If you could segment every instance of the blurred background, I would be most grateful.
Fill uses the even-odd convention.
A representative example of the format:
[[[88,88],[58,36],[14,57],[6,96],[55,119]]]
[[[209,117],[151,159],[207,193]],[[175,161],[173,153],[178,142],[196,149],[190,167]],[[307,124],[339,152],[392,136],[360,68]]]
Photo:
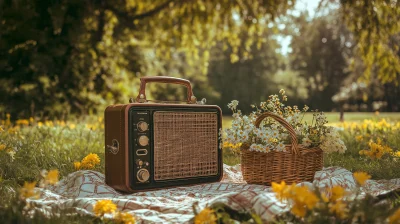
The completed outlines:
[[[0,114],[10,113],[12,117],[58,117],[63,119],[71,116],[102,113],[107,105],[128,102],[129,98],[137,96],[140,76],[171,76],[189,79],[194,87],[194,92],[198,99],[207,98],[207,104],[217,104],[228,114],[227,104],[234,99],[239,100],[240,110],[247,112],[251,110],[250,104],[266,100],[268,95],[277,93],[282,88],[286,90],[290,104],[307,105],[314,109],[326,111],[355,111],[362,112],[381,111],[394,112],[400,110],[400,0],[351,1],[345,0],[285,1],[275,0],[87,0],[0,0]],[[150,84],[147,90],[149,98],[160,100],[184,100],[186,91],[179,86]]]

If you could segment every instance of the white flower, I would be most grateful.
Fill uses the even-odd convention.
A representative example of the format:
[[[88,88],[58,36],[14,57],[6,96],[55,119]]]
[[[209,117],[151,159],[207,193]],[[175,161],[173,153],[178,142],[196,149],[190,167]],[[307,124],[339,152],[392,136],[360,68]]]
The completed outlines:
[[[347,149],[347,148],[344,143],[340,138],[337,132],[334,128],[330,127],[328,132],[327,132],[326,136],[323,136],[321,145],[319,146],[324,152],[329,153],[335,152],[344,153]]]
[[[257,144],[252,144],[250,147],[250,151],[260,151],[261,145]]]
[[[280,125],[276,123],[273,123],[271,126],[272,129],[277,130],[280,128]]]
[[[275,130],[271,133],[270,137],[271,136],[273,138],[278,138],[279,136],[279,132]]]
[[[255,151],[262,152],[266,153],[269,152],[269,146],[264,145],[260,144],[252,144],[250,147],[250,151]]]
[[[228,108],[230,108],[232,110],[236,110],[237,107],[239,102],[236,100],[232,100],[231,103],[228,104]]]
[[[247,124],[249,125],[245,125],[244,128],[245,132],[250,133],[256,131],[254,129],[254,125],[252,124]]]
[[[300,117],[300,113],[296,113],[291,116],[288,116],[286,119],[287,122],[293,124],[299,123],[298,122],[298,121]]]
[[[280,143],[276,146],[276,150],[278,151],[282,151],[280,152],[285,151],[285,144],[281,143],[283,142],[278,142]]]
[[[8,150],[7,153],[11,158],[11,161],[14,161],[16,152],[12,150]]]
[[[306,147],[309,147],[312,143],[312,142],[309,138],[307,134],[302,140],[302,144]]]
[[[277,138],[282,139],[287,139],[289,135],[290,134],[284,133],[280,133],[279,137]]]

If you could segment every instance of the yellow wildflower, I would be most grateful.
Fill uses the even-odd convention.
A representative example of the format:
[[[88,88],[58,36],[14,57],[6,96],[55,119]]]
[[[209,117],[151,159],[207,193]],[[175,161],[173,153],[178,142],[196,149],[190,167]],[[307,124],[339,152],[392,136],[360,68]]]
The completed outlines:
[[[383,155],[388,154],[389,154],[393,151],[389,146],[383,145],[382,146],[382,142],[380,138],[378,138],[376,142],[372,141],[372,140],[368,143],[369,147],[369,150],[360,150],[359,153],[360,155],[364,155],[368,156],[372,159],[380,159]]]
[[[36,124],[40,127],[42,127],[43,126],[43,122],[39,122]]]
[[[133,215],[130,214],[125,212],[121,213],[122,212],[118,212],[115,216],[116,217],[114,217],[117,222],[127,224],[135,224],[136,222],[136,221]]]
[[[347,207],[346,203],[345,203],[342,201],[336,201],[338,202],[329,204],[329,211],[334,214],[341,219],[343,219],[347,217],[348,210]]]
[[[285,199],[289,199],[293,200],[293,205],[290,211],[297,216],[302,217],[306,216],[307,209],[312,209],[316,206],[320,199],[315,195],[315,193],[310,191],[307,186],[297,186],[294,184],[288,186],[283,180],[280,185],[274,182],[272,184],[272,189],[276,194],[277,198],[280,200]]]
[[[324,193],[322,191],[321,196],[322,200],[325,202],[329,202],[329,200],[328,196]]]
[[[394,152],[393,155],[396,157],[400,157],[400,151],[396,151],[398,152]]]
[[[81,163],[81,167],[85,169],[93,169],[96,165],[100,163],[100,159],[98,155],[93,153],[89,153],[86,157],[83,158]]]
[[[293,190],[294,196],[291,198],[294,199],[295,204],[297,204],[302,206],[306,205],[308,209],[313,209],[318,202],[319,200],[318,198],[314,193],[309,190],[307,186],[299,186],[301,187],[294,186],[292,192]]]
[[[363,141],[363,136],[361,135],[357,135],[355,138],[357,142],[359,142]]]
[[[217,218],[213,210],[209,208],[204,208],[200,213],[195,216],[194,221],[195,224],[215,224],[217,220]]]
[[[358,181],[356,182],[362,186],[366,183],[365,182],[371,178],[371,176],[364,172],[355,172],[353,175],[355,180]]]
[[[94,131],[97,129],[97,125],[93,124],[85,124],[86,128],[91,130]]]
[[[299,217],[304,217],[306,213],[307,210],[305,206],[299,203],[295,203],[291,209],[291,212],[295,215]]]
[[[0,133],[4,131],[4,130],[0,125]]]
[[[55,170],[50,170],[47,174],[45,178],[45,183],[52,185],[55,185],[59,180],[59,172],[56,168]]]
[[[17,125],[29,125],[29,120],[25,119],[18,119],[16,122]]]
[[[400,208],[396,210],[389,218],[389,224],[400,224]]]
[[[8,133],[13,134],[17,134],[19,129],[21,128],[18,126],[16,126],[8,129]]]
[[[241,143],[233,144],[228,142],[224,142],[223,144],[223,148],[229,148],[234,149],[238,148],[243,144]]]
[[[34,123],[34,119],[35,118],[31,117],[30,116],[29,121],[31,124]]]
[[[53,121],[45,121],[45,126],[50,127],[54,127],[54,125]]]
[[[335,201],[342,198],[345,194],[346,192],[344,188],[340,186],[334,186],[331,190],[332,194],[331,197],[331,201]]]
[[[290,195],[291,188],[295,186],[294,184],[292,185],[286,185],[285,181],[281,181],[281,184],[275,183],[277,182],[272,182],[272,189],[276,194],[278,199],[282,201],[283,199],[287,199]]]
[[[0,147],[0,151],[4,150],[6,147],[6,145],[5,144],[1,144]]]
[[[117,207],[111,200],[99,200],[101,201],[97,201],[93,208],[93,210],[96,216],[100,216],[101,217],[105,215],[103,214],[109,213],[113,214],[116,211]]]
[[[73,124],[69,124],[69,128],[71,129],[75,129],[76,127],[76,125],[72,123]]]
[[[30,182],[25,182],[23,187],[20,190],[20,197],[23,199],[33,197],[38,198],[39,196],[35,189],[36,182],[34,182],[28,183]]]
[[[74,162],[74,166],[75,170],[79,170],[81,166],[81,162]]]

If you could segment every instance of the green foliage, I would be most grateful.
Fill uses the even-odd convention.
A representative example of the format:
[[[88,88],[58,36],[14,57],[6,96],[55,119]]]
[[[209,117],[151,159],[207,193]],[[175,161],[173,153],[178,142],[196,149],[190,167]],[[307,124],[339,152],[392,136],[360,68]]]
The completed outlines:
[[[102,158],[104,158],[104,150],[103,141],[104,135],[102,132],[89,130],[84,125],[79,125],[75,130],[68,127],[45,127],[23,128],[19,134],[9,135],[1,132],[1,142],[6,145],[7,149],[11,149],[16,152],[13,159],[3,150],[0,158],[1,164],[0,175],[3,180],[13,180],[22,185],[24,181],[33,181],[39,174],[42,169],[58,169],[62,177],[74,171],[73,162],[79,161],[90,152],[97,153]],[[101,172],[104,170],[104,159],[101,160],[101,165],[96,169]]]
[[[351,171],[359,171],[361,170],[370,174],[373,179],[388,179],[399,178],[400,170],[400,157],[393,156],[389,154],[385,154],[380,158],[372,159],[364,155],[360,155],[360,150],[366,150],[370,149],[368,143],[372,140],[376,143],[378,138],[381,139],[383,145],[386,145],[396,152],[400,151],[399,144],[400,146],[400,129],[381,127],[383,129],[371,130],[368,128],[362,128],[362,125],[366,124],[365,122],[354,129],[352,126],[345,128],[341,135],[342,138],[345,142],[348,150],[343,154],[333,154],[325,156],[325,166],[338,166],[343,167]]]
[[[377,78],[382,84],[389,83],[399,84],[400,76],[400,56],[399,41],[400,25],[398,22],[400,19],[400,1],[383,1],[379,0],[369,1],[363,1],[341,0],[341,14],[348,28],[352,33],[356,42],[357,54],[361,57],[361,61],[364,71],[364,80],[370,81],[375,69],[377,72]]]
[[[230,47],[224,48],[223,43],[220,43],[211,51],[212,55],[210,62],[208,73],[208,78],[211,85],[214,89],[220,93],[219,101],[213,102],[219,105],[227,105],[232,99],[236,99],[240,101],[242,105],[249,105],[262,100],[266,100],[271,93],[278,91],[277,86],[274,86],[274,75],[283,65],[282,55],[278,54],[276,50],[279,46],[278,42],[273,39],[272,29],[262,35],[267,41],[261,44],[253,43],[249,46],[245,46],[251,37],[246,33],[240,33],[241,45],[239,49],[243,49],[235,53],[235,49]],[[244,57],[240,58],[232,55],[235,54],[244,54]],[[225,112],[229,111],[226,106],[220,108]],[[243,107],[243,111],[248,111],[252,108],[248,107]],[[251,50],[252,54],[247,53]]]
[[[261,35],[267,23],[283,13],[295,3],[291,1],[269,1],[263,0],[251,1],[203,0],[191,1],[151,0],[139,1],[106,0],[94,1],[26,1],[9,0],[0,2],[0,74],[0,93],[1,109],[16,115],[32,116],[40,112],[52,115],[67,115],[71,113],[86,113],[102,111],[105,105],[115,103],[124,103],[137,92],[138,81],[136,77],[144,75],[172,75],[180,77],[193,77],[206,74],[210,48],[218,41],[223,41],[233,48],[233,57],[238,57],[237,52],[242,43],[237,34],[246,31],[250,37],[246,40],[246,46],[265,41]],[[206,86],[206,80],[199,78],[192,78],[199,83],[197,88]],[[178,61],[175,65],[164,66],[174,60]],[[170,74],[175,70],[178,74]],[[246,49],[247,54],[252,49]]]
[[[342,204],[347,205],[338,210],[347,216],[341,217],[336,214],[332,214],[330,209],[334,202],[322,203],[306,213],[305,217],[301,218],[296,216],[291,212],[287,212],[277,218],[277,223],[284,223],[289,222],[294,223],[327,224],[344,223],[342,224],[361,223],[386,223],[386,221],[390,216],[394,214],[399,207],[394,205],[391,200],[380,200],[372,195],[366,194],[364,198],[355,200],[343,201]],[[360,196],[360,191],[356,189],[356,192],[352,192],[357,196]],[[316,190],[318,197],[321,198],[321,192]]]
[[[214,212],[216,219],[216,223],[231,224],[239,223],[248,224],[261,224],[262,222],[261,218],[259,216],[252,212],[250,212],[244,208],[243,210],[235,210],[228,206],[223,203],[217,202],[212,204],[206,209],[210,209],[211,212]],[[193,206],[194,213],[196,216],[201,212],[198,207],[198,203],[195,203]]]
[[[82,215],[78,214],[73,210],[61,210],[55,211],[51,214],[44,214],[38,211],[31,213],[31,216],[26,215],[31,211],[33,211],[32,206],[28,203],[15,197],[16,198],[12,198],[11,203],[4,205],[4,201],[0,200],[3,203],[0,206],[0,223],[19,223],[23,224],[40,223],[44,224],[59,223],[70,223],[74,224],[83,223],[101,223],[99,219],[93,217],[88,215]]]

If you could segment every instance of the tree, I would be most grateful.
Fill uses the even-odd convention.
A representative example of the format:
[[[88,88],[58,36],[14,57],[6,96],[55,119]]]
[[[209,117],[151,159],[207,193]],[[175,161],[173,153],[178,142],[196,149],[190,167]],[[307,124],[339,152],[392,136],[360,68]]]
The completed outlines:
[[[298,27],[297,32],[294,33],[291,45],[292,51],[290,55],[290,60],[291,68],[296,71],[307,80],[308,86],[308,93],[309,97],[306,103],[313,108],[317,108],[323,110],[328,110],[332,109],[333,102],[331,100],[332,96],[338,92],[343,81],[349,74],[347,70],[348,66],[347,62],[347,58],[351,55],[353,43],[348,32],[345,27],[341,25],[336,13],[314,18],[308,23],[307,15],[303,14],[298,18],[295,19]]]
[[[223,111],[229,111],[226,105],[234,99],[239,101],[242,106],[239,106],[243,112],[247,112],[251,111],[251,104],[256,104],[266,100],[270,94],[277,93],[279,90],[274,81],[274,75],[283,65],[282,56],[275,49],[279,49],[279,45],[273,37],[272,29],[264,34],[267,41],[257,46],[256,42],[249,46],[253,55],[246,54],[240,59],[234,57],[234,48],[226,46],[221,41],[211,52],[211,57],[208,75],[210,81],[210,85],[221,94],[219,100],[214,103],[221,105]],[[242,45],[245,45],[248,37],[248,33],[244,32],[239,35]],[[240,50],[235,53],[244,54],[240,51],[251,51],[244,46],[240,46]]]
[[[267,22],[282,14],[294,4],[290,1],[286,2],[275,0],[238,1],[222,0],[194,0],[190,1],[154,0],[135,1],[131,0],[105,0],[83,1],[79,0],[55,1],[1,0],[0,5],[0,100],[2,109],[14,113],[21,112],[28,116],[40,111],[59,114],[68,111],[83,113],[116,102],[127,102],[127,98],[138,92],[133,87],[138,81],[135,77],[141,76],[151,69],[151,63],[144,61],[146,49],[154,49],[156,61],[169,61],[173,52],[180,52],[189,66],[198,64],[207,68],[209,53],[205,53],[218,41],[225,41],[233,48],[233,56],[241,44],[237,33],[244,30],[249,31],[250,40],[257,42],[263,41],[260,36]],[[187,75],[195,75],[195,70],[186,69]]]
[[[400,57],[398,53],[400,45],[400,42],[394,40],[393,36],[400,33],[400,4],[400,0],[376,0],[364,1],[340,0],[341,7],[340,8],[341,15],[346,23],[347,27],[353,34],[356,44],[357,56],[361,57],[364,68],[364,73],[363,80],[368,81],[372,80],[371,75],[375,70],[378,80],[383,84],[392,83],[397,86],[400,82]]]

